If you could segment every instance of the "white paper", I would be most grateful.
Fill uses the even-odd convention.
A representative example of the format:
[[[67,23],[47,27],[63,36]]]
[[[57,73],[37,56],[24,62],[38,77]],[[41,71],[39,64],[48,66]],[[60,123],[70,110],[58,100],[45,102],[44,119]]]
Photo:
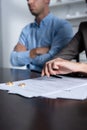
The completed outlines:
[[[8,90],[8,93],[11,93],[21,95],[25,97],[31,98],[32,97],[37,97],[39,96],[51,98],[63,98],[76,99],[80,99],[82,100],[86,98],[87,96],[87,85],[86,81],[87,79],[73,78],[70,77],[70,78],[62,76],[62,79],[60,78],[49,77],[49,78],[45,76],[46,77],[42,77],[33,79],[23,80],[21,81],[13,82],[14,85],[12,86],[7,86],[5,83],[1,84],[0,85],[0,89],[3,90]],[[22,87],[17,86],[21,83],[25,83],[25,85],[26,86]]]
[[[55,98],[53,99],[58,98],[74,99],[83,100],[87,98],[87,85],[85,86],[83,86],[75,88],[74,89],[61,91],[61,92],[50,95],[46,96],[49,98]]]

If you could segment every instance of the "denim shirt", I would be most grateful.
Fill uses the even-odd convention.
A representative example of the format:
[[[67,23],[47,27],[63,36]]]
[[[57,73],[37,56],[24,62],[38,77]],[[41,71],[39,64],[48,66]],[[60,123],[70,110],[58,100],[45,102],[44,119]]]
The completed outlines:
[[[27,47],[27,51],[23,52],[20,52],[12,51],[11,55],[11,59],[10,60],[12,65],[15,66],[22,66],[26,65],[27,66],[32,70],[41,71],[42,68],[45,63],[45,62],[50,60],[65,46],[67,45],[72,38],[73,36],[73,32],[71,24],[67,21],[62,19],[60,19],[56,17],[51,13],[49,13],[46,17],[45,16],[39,25],[35,20],[33,23],[31,23],[24,27],[20,35],[18,43],[20,43]],[[30,50],[34,48],[38,48],[39,47],[49,47],[50,49],[48,53],[36,56],[35,58],[30,58]]]

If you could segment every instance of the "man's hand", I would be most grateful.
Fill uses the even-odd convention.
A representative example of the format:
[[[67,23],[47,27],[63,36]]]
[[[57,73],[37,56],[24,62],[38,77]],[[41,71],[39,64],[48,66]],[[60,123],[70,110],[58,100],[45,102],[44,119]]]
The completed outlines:
[[[35,58],[37,55],[41,55],[46,53],[50,50],[49,49],[48,47],[38,47],[40,48],[35,48],[30,51],[30,56],[31,58]]]
[[[18,52],[22,52],[27,50],[25,46],[19,43],[15,46],[14,51]]]

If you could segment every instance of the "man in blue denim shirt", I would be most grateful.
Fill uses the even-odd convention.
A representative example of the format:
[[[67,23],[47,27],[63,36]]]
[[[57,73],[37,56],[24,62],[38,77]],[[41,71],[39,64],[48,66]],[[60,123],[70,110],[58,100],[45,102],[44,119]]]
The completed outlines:
[[[11,54],[11,64],[14,66],[25,66],[25,65],[32,70],[41,71],[45,62],[51,60],[62,48],[66,46],[69,42],[73,36],[72,26],[71,25],[68,21],[56,18],[51,12],[50,14],[49,6],[50,0],[27,0],[28,6],[30,11],[35,17],[35,21],[32,23],[31,23],[24,27],[20,35],[19,40],[17,44]]]

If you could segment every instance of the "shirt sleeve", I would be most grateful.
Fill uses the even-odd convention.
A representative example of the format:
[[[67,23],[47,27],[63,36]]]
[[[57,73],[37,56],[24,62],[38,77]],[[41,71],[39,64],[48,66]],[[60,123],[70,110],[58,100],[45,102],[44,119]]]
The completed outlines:
[[[10,56],[10,61],[13,66],[24,66],[28,64],[29,64],[31,59],[29,57],[30,50],[28,50],[24,52],[20,52],[12,51],[12,52]],[[25,46],[27,46],[28,43],[27,38],[27,34],[28,36],[27,32],[29,31],[26,31],[30,28],[26,27],[24,28],[23,29],[20,35],[18,43],[23,44]]]
[[[11,54],[10,61],[13,66],[24,66],[29,64],[31,59],[29,57],[29,51],[23,52],[19,52],[13,51]]]
[[[51,47],[48,53],[41,55],[38,56],[33,59],[31,59],[32,64],[39,65],[43,66],[45,63],[46,62],[52,59],[56,54],[60,52],[63,47],[67,45],[72,38],[73,37],[73,33],[72,26],[69,24],[67,23],[65,24],[58,29],[57,28],[52,38],[52,42]]]

